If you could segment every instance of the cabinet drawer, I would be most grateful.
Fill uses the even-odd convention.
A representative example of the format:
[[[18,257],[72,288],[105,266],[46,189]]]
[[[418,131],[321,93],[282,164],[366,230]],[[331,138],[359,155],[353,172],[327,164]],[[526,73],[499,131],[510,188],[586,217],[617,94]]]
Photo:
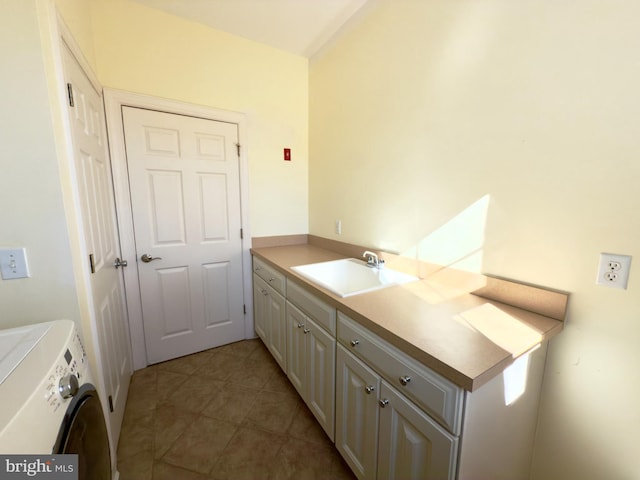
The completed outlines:
[[[387,342],[360,325],[342,313],[338,311],[338,340],[349,350],[361,358],[402,393],[412,400],[431,415],[440,423],[456,435],[460,435],[463,401],[464,395],[462,389],[418,362]]]
[[[253,271],[278,292],[285,296],[285,276],[261,260],[253,256]]]
[[[333,335],[336,333],[336,309],[317,298],[317,297],[304,289],[296,283],[289,281],[287,291],[287,299]]]

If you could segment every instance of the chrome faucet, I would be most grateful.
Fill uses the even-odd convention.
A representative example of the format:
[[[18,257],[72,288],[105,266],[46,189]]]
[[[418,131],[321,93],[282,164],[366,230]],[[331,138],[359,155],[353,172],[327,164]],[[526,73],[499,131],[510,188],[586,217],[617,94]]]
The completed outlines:
[[[378,255],[370,251],[365,251],[362,256],[362,257],[366,258],[367,263],[367,267],[368,266],[372,268],[380,268],[384,266],[384,260],[379,260]]]

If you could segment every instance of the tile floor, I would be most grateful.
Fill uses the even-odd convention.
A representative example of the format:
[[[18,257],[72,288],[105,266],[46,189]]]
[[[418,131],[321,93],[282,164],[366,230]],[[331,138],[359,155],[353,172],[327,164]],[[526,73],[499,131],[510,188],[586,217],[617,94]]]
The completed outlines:
[[[184,480],[355,479],[333,445],[259,339],[236,343],[152,366],[136,372],[132,378],[118,450],[118,465],[121,480]]]

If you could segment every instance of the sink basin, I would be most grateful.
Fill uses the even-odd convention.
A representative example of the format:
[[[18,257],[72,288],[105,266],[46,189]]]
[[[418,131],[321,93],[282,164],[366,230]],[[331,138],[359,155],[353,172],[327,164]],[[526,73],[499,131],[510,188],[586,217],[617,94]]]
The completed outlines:
[[[365,262],[355,259],[343,259],[291,267],[294,271],[314,283],[327,289],[341,297],[346,297],[373,291],[383,288],[419,280],[417,277],[387,268],[378,269],[369,267]]]

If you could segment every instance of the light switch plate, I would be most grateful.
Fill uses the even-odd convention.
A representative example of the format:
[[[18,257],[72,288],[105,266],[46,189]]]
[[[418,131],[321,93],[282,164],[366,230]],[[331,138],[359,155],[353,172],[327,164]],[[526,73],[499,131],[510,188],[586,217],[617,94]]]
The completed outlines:
[[[25,278],[30,276],[29,273],[26,255],[26,248],[16,248],[14,249],[0,249],[0,269],[1,275],[4,280],[10,279]]]

